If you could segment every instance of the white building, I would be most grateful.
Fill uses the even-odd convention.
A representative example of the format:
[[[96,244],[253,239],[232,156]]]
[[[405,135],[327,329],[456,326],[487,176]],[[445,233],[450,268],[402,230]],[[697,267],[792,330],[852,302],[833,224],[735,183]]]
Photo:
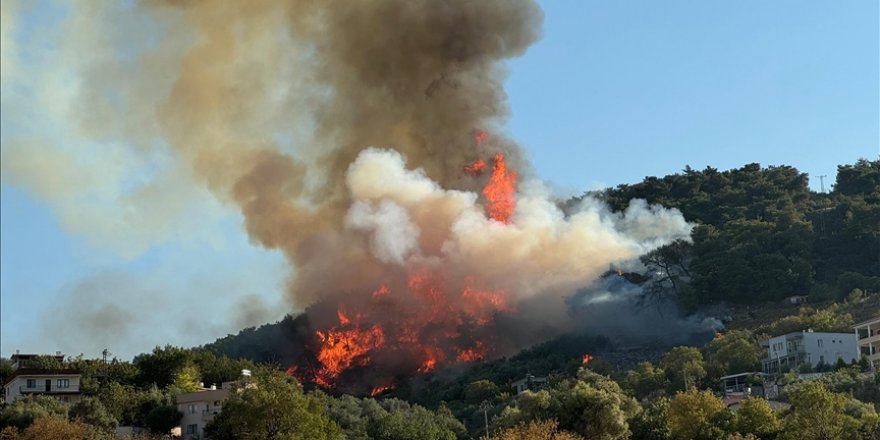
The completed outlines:
[[[227,398],[235,383],[227,382],[219,388],[214,387],[177,395],[176,400],[178,409],[183,415],[180,424],[180,431],[183,439],[207,439],[204,433],[204,429],[208,422],[222,410],[223,401]]]
[[[880,371],[880,316],[859,323],[853,326],[855,333],[860,354],[867,357],[871,365],[872,371]]]
[[[529,374],[523,378],[512,383],[511,386],[515,391],[517,395],[527,390],[537,391],[537,390],[545,388],[550,384],[546,377],[537,377]]]
[[[81,398],[80,383],[81,375],[77,370],[67,369],[53,369],[33,368],[32,361],[39,355],[15,353],[11,358],[13,371],[4,384],[4,402],[8,404],[12,403],[20,396],[41,394],[55,397],[65,402],[76,402]],[[54,357],[60,361],[65,357],[57,353]]]
[[[848,363],[858,360],[860,356],[854,333],[828,333],[807,331],[795,332],[775,337],[763,342],[762,346],[766,349],[762,363],[764,372],[768,374],[779,374],[788,370],[795,370],[803,364],[808,364],[814,368],[820,364],[833,365],[840,359]]]

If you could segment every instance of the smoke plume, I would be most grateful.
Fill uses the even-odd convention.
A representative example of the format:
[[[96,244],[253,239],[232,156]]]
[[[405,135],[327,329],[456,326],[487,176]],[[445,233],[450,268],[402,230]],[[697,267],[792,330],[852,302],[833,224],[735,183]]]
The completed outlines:
[[[167,1],[146,1],[131,7],[109,2],[72,10],[57,35],[59,48],[50,55],[77,79],[74,89],[65,93],[65,115],[75,122],[61,130],[96,148],[124,149],[123,157],[135,158],[114,181],[124,188],[132,182],[178,197],[200,197],[192,188],[206,189],[224,205],[239,210],[252,243],[282,252],[293,270],[287,288],[290,304],[309,308],[310,325],[315,329],[313,371],[301,375],[328,386],[347,370],[376,364],[396,371],[374,380],[390,380],[394,375],[499,354],[548,337],[571,326],[564,298],[594,279],[612,262],[629,260],[691,232],[679,212],[635,202],[623,213],[610,213],[600,202],[586,198],[576,210],[563,212],[530,170],[519,148],[501,132],[508,110],[502,86],[505,60],[520,55],[537,39],[543,14],[533,1],[293,1]],[[72,167],[57,136],[25,149],[4,136],[3,176],[57,203],[70,198],[53,195],[58,191],[89,194],[93,188],[47,184],[35,163]],[[161,212],[166,200],[153,196],[140,210]],[[52,174],[73,181],[76,175],[62,171]],[[505,336],[502,325],[520,329]],[[141,202],[136,190],[125,196]]]

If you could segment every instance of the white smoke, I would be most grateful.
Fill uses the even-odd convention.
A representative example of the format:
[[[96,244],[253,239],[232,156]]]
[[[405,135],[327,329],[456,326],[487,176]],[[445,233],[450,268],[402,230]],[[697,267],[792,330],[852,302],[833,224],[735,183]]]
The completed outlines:
[[[637,199],[622,213],[612,213],[599,201],[587,198],[571,216],[564,214],[539,181],[525,182],[516,197],[516,208],[510,223],[505,224],[487,217],[476,193],[443,189],[420,169],[408,170],[402,155],[393,150],[371,148],[363,151],[351,165],[347,175],[348,188],[354,201],[347,218],[349,228],[364,235],[373,256],[381,261],[416,266],[439,264],[451,273],[475,275],[489,287],[504,289],[513,301],[547,294],[560,296],[592,281],[612,263],[631,260],[648,251],[678,239],[689,239],[691,228],[678,210],[649,205]]]

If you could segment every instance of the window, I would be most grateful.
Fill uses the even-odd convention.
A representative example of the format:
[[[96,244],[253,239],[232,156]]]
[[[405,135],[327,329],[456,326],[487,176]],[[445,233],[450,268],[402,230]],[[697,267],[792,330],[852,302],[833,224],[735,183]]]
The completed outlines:
[[[186,428],[186,434],[197,434],[198,432],[198,425],[196,424],[188,424]]]
[[[57,388],[68,388],[70,387],[70,383],[69,379],[58,379],[57,382]]]
[[[195,404],[189,404],[188,407],[189,411],[191,414],[195,414],[197,411],[197,405]]]
[[[820,348],[824,347],[823,346],[823,341],[822,339],[818,339],[817,341],[819,349]]]
[[[27,379],[26,384],[27,388],[36,388],[36,379]]]

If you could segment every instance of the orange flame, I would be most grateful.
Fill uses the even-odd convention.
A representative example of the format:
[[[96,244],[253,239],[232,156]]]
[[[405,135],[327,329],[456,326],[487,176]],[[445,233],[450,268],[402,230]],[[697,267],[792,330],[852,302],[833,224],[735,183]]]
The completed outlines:
[[[504,223],[508,223],[513,213],[514,207],[514,195],[516,183],[516,174],[512,170],[508,170],[506,166],[503,154],[497,153],[495,156],[493,170],[490,180],[484,188],[482,192],[488,203],[487,210],[490,217],[495,220]]]
[[[374,397],[386,391],[393,389],[393,385],[383,385],[381,386],[377,386],[372,388],[370,394],[371,397]]]
[[[337,314],[340,324],[344,326],[349,324],[350,323],[350,319],[345,315],[344,311],[341,308],[337,310]]]
[[[463,350],[459,350],[456,360],[460,362],[472,362],[483,359],[485,358],[486,352],[481,341],[476,341],[474,346]]]
[[[488,324],[493,321],[493,316],[496,311],[514,311],[507,304],[503,296],[503,292],[499,291],[495,292],[474,288],[472,279],[468,278],[467,283],[460,295],[462,311],[467,315],[474,319],[478,325],[483,326]]]
[[[340,375],[347,370],[380,362],[386,353],[405,354],[418,362],[412,373],[427,373],[446,363],[474,362],[489,357],[491,352],[485,340],[459,339],[467,329],[491,325],[499,312],[513,312],[514,308],[508,305],[503,291],[482,288],[473,277],[466,277],[462,286],[453,289],[440,273],[424,269],[410,271],[405,288],[393,291],[386,285],[380,285],[372,294],[373,298],[382,298],[381,302],[374,303],[378,312],[387,313],[386,306],[401,307],[394,310],[398,318],[389,320],[379,315],[371,316],[373,309],[360,309],[355,313],[341,306],[335,310],[339,325],[316,331],[316,356],[319,366],[302,378],[324,388],[334,388]],[[394,295],[407,295],[397,299]],[[399,358],[399,354],[392,354],[392,357]]]
[[[485,167],[486,163],[482,159],[478,159],[472,163],[463,167],[465,173],[474,176],[479,175]]]
[[[331,329],[326,332],[319,331],[315,333],[321,341],[321,347],[317,357],[322,366],[315,376],[315,382],[325,387],[330,387],[337,376],[353,365],[364,365],[370,362],[366,355],[372,350],[384,344],[384,334],[379,325],[375,325],[365,330],[356,329],[342,330]]]
[[[372,297],[375,301],[376,300],[380,299],[386,296],[390,293],[390,288],[389,290],[388,286],[383,284],[372,293]]]
[[[584,354],[581,358],[581,362],[583,365],[587,365],[594,357],[590,354]]]
[[[293,376],[296,374],[297,370],[297,366],[293,365],[294,366],[290,366],[285,372],[285,375],[288,376]]]

